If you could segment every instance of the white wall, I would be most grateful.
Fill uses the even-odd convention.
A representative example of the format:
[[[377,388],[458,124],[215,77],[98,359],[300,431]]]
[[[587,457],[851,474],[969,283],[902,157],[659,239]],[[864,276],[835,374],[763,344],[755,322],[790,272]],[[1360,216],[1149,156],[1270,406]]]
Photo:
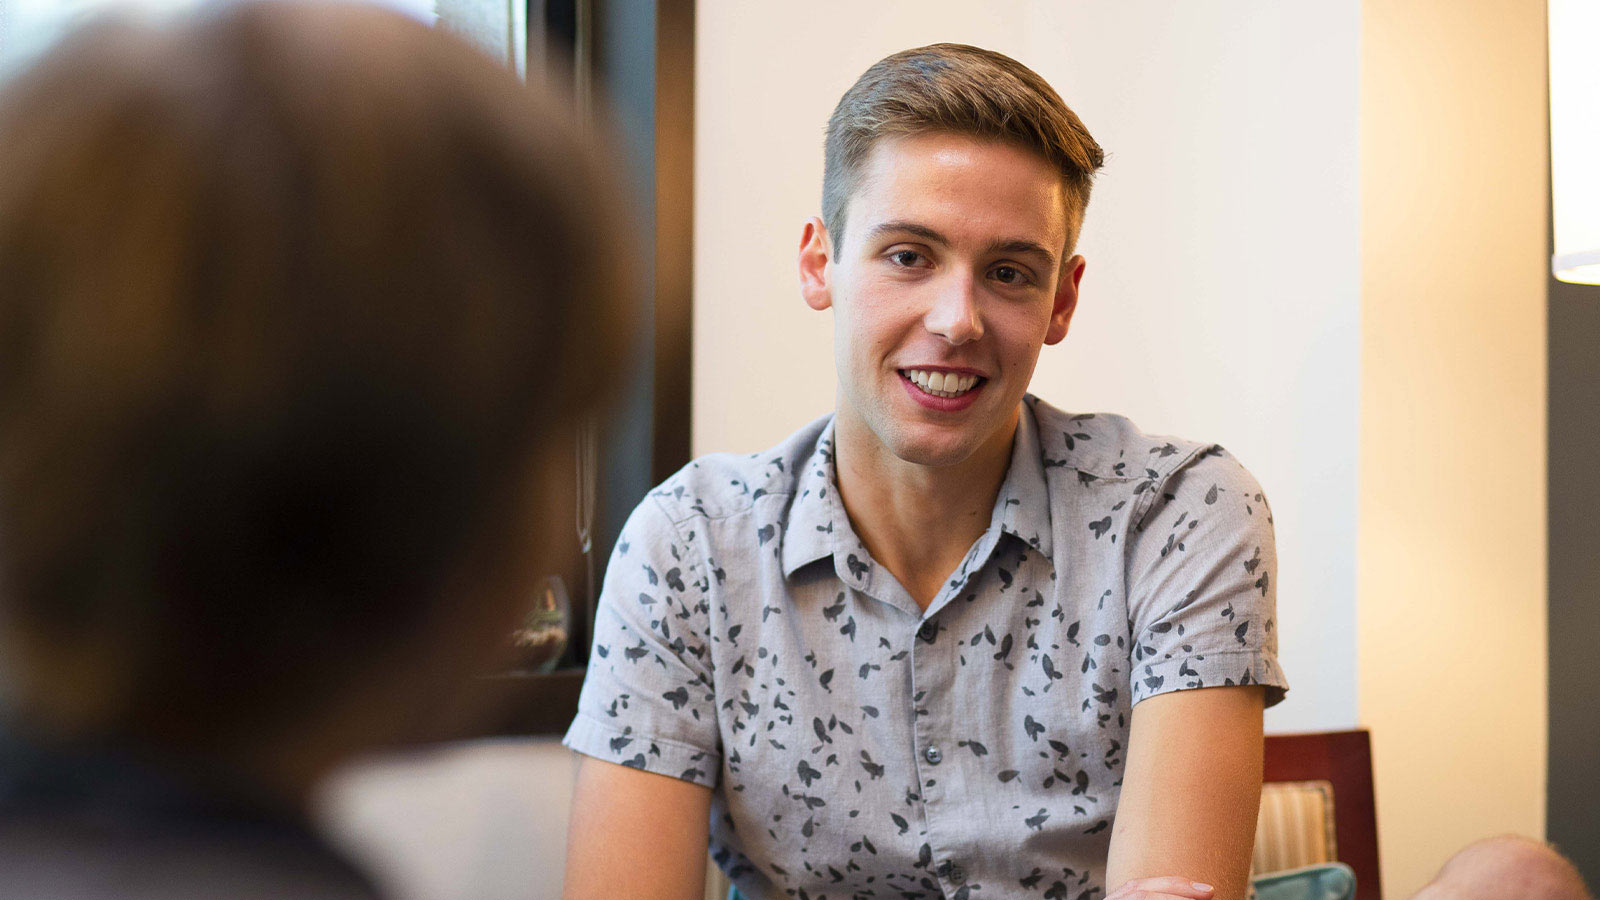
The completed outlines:
[[[1359,339],[1357,80],[1359,21],[1354,3],[1210,2],[1206,3],[1038,4],[1028,60],[1072,103],[1111,156],[1096,189],[1080,250],[1090,262],[1074,334],[1042,359],[1034,391],[1069,408],[1121,411],[1149,430],[1219,441],[1240,457],[1265,486],[1278,526],[1281,653],[1292,685],[1288,701],[1267,714],[1270,730],[1350,727],[1356,716],[1354,562]]]
[[[698,12],[694,452],[761,449],[832,406],[834,390],[829,316],[806,309],[798,295],[794,258],[802,221],[819,210],[823,127],[838,97],[870,63],[895,50],[941,40],[975,43],[1013,55],[1053,83],[1110,155],[1094,193],[1080,250],[1088,260],[1079,313],[1067,342],[1044,353],[1033,390],[1064,408],[1123,412],[1151,431],[1217,440],[1239,455],[1265,485],[1279,526],[1281,651],[1293,686],[1287,701],[1268,716],[1277,731],[1355,725],[1355,531],[1360,282],[1357,173],[1358,11],[1356,3],[1241,2],[1066,4],[1013,0],[977,8],[962,2],[827,2],[794,18],[769,5],[705,1]]]

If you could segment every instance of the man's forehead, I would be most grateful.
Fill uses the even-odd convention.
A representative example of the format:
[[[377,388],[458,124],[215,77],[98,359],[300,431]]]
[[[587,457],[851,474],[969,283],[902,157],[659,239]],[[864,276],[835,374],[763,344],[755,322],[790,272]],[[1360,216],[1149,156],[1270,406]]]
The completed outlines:
[[[1059,173],[1044,157],[1010,143],[943,133],[881,139],[875,144],[861,169],[861,178],[850,200],[850,222],[857,235],[881,234],[890,229],[931,231],[947,242],[976,239],[987,245],[1022,245],[1063,246],[1068,233],[1068,191]]]

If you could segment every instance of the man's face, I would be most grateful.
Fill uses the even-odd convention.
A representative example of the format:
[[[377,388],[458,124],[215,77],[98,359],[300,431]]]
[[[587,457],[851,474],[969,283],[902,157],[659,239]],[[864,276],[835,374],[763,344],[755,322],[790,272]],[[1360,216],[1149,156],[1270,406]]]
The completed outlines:
[[[835,254],[820,219],[807,222],[800,258],[803,291],[809,306],[834,309],[840,428],[874,435],[879,446],[900,460],[928,466],[956,466],[984,446],[1008,445],[1041,347],[1065,337],[1083,268],[1082,257],[1063,258],[1068,234],[1065,191],[1059,174],[1042,156],[1007,144],[948,133],[880,140],[867,158],[858,189],[849,202],[843,243]]]

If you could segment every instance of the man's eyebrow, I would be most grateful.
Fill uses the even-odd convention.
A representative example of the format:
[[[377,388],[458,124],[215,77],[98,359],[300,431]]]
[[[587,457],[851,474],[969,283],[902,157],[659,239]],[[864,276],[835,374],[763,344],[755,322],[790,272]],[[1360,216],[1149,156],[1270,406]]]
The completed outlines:
[[[927,226],[907,221],[891,221],[878,224],[869,232],[869,238],[878,238],[893,234],[911,234],[937,243],[949,245],[949,241],[942,234]]]
[[[1030,254],[1042,257],[1048,265],[1053,267],[1056,261],[1056,255],[1047,248],[1033,241],[1024,239],[997,240],[986,248],[986,253],[1025,254]]]
[[[875,239],[894,234],[910,234],[938,244],[949,245],[950,241],[937,230],[914,222],[904,221],[892,221],[879,224],[870,230],[869,237]],[[1055,253],[1035,241],[1019,238],[995,240],[984,249],[986,254],[1028,254],[1042,257],[1048,266],[1054,266],[1056,259]]]

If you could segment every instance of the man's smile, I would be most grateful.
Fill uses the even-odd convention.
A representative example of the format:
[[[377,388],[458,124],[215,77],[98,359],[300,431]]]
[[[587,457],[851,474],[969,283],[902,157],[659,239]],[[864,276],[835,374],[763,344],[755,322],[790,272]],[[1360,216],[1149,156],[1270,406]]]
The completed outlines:
[[[908,368],[896,370],[911,397],[924,407],[947,412],[959,411],[973,404],[989,379],[968,371],[925,368]]]

